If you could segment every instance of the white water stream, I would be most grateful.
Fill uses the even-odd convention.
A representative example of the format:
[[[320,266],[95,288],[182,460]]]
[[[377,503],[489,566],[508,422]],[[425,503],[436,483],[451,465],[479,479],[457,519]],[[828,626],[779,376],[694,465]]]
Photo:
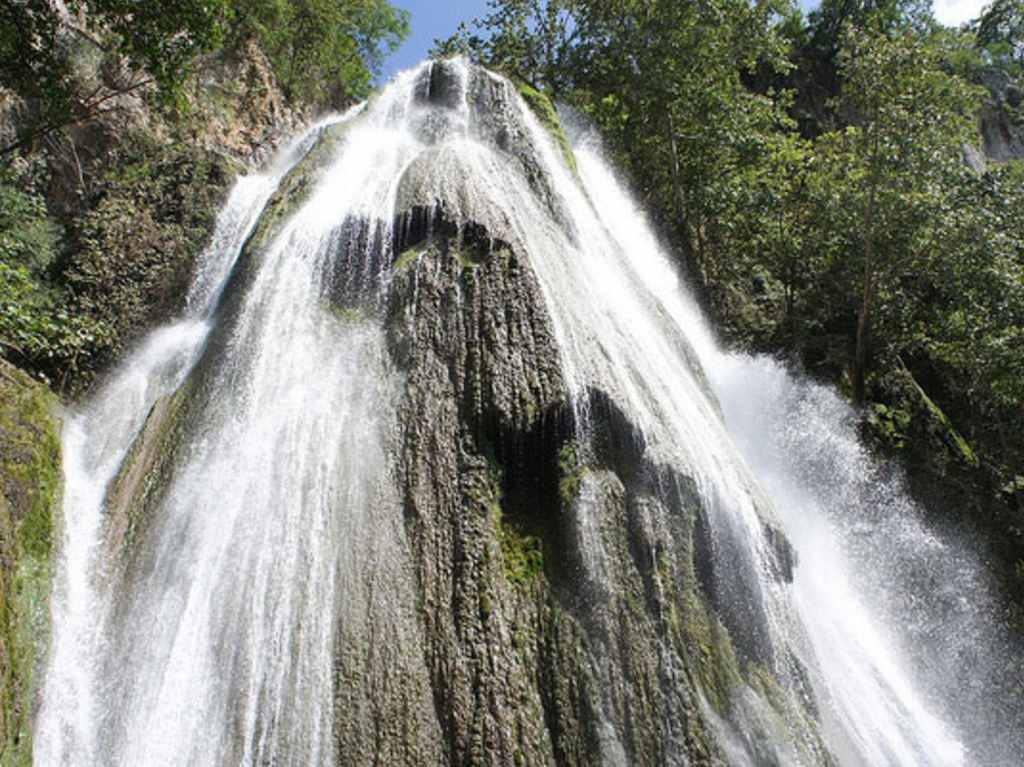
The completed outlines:
[[[470,69],[459,64],[461,98],[443,108],[421,103],[416,93],[429,64],[404,74],[370,105],[347,116],[346,136],[315,189],[248,272],[245,292],[229,311],[216,311],[244,243],[281,178],[309,146],[305,137],[269,172],[238,181],[199,269],[184,318],[151,334],[65,427],[66,487],[63,553],[54,588],[54,639],[36,732],[35,767],[336,765],[331,739],[336,616],[364,561],[355,550],[387,470],[386,437],[399,384],[390,370],[381,326],[337,305],[338,275],[383,285],[391,257],[390,228],[403,176],[418,162],[428,164],[420,193],[448,205],[448,214],[490,225],[526,248],[546,301],[582,425],[590,390],[605,392],[643,433],[649,460],[694,477],[711,521],[716,553],[723,559],[717,597],[789,684],[792,656],[807,670],[822,707],[824,741],[843,765],[966,767],[974,764],[965,742],[996,735],[958,730],[971,720],[949,700],[955,675],[925,683],[923,669],[939,667],[950,647],[935,643],[910,658],[923,634],[900,625],[899,604],[923,552],[947,562],[934,577],[958,577],[952,617],[917,609],[914,620],[957,621],[968,629],[964,642],[985,643],[988,599],[978,565],[928,532],[897,486],[875,482],[875,468],[858,448],[848,410],[826,390],[802,384],[770,362],[722,353],[635,205],[582,131],[575,139],[579,179],[524,103],[512,100],[506,128],[523,125],[556,200],[546,205],[518,164],[496,148],[467,98]],[[152,406],[202,368],[202,394],[127,595],[105,589],[104,498]],[[793,585],[775,574],[766,524],[777,519],[799,554]],[[865,547],[852,541],[861,524],[882,524]],[[795,765],[805,754],[780,742],[776,758]],[[722,740],[743,739],[735,724],[722,723]],[[343,223],[370,222],[354,240]],[[739,746],[734,761],[754,764]]]

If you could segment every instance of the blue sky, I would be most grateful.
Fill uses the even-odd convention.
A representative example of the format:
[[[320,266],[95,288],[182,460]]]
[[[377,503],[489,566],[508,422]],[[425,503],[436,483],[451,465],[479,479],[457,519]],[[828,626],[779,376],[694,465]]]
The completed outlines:
[[[454,33],[460,21],[467,21],[484,14],[487,9],[487,0],[391,0],[394,6],[408,10],[411,14],[411,33],[400,50],[387,61],[384,68],[383,79],[388,80],[397,72],[413,66],[423,60],[436,38],[445,38]]]
[[[382,80],[390,80],[396,72],[415,65],[425,58],[435,39],[448,37],[455,31],[460,21],[467,21],[484,14],[487,9],[487,0],[391,0],[395,6],[408,10],[411,14],[411,34],[399,51],[386,62]],[[978,15],[985,0],[934,0],[935,13],[938,20],[947,25],[957,25]],[[816,7],[818,0],[801,0],[801,5],[806,8]]]

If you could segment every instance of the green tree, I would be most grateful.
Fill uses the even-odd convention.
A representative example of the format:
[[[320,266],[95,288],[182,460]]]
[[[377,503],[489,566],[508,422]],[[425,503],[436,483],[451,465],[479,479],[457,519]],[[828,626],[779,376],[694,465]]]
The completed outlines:
[[[850,26],[861,29],[870,27],[878,31],[890,32],[900,29],[911,29],[920,33],[930,31],[935,25],[931,0],[822,0],[818,8],[811,12],[808,19],[811,30],[811,46],[828,58],[835,59],[844,43],[844,30]]]
[[[368,94],[374,76],[379,73],[384,59],[397,48],[409,32],[409,13],[394,7],[385,0],[234,0],[235,37],[251,34],[255,36],[270,58],[279,81],[290,98],[322,108],[336,108]]]
[[[32,118],[21,120],[19,140],[2,151],[6,154],[25,146],[33,139],[69,124],[90,120],[101,114],[114,96],[152,84],[167,98],[173,98],[179,91],[189,65],[197,55],[219,45],[228,0],[174,0],[158,3],[141,3],[130,0],[70,0],[63,11],[49,0],[22,0],[0,4],[0,86],[10,89],[29,103]],[[95,89],[85,93],[76,87],[72,53],[76,37],[84,37],[111,56],[120,58],[134,75],[114,90]],[[78,23],[78,19],[87,20],[88,30]]]
[[[445,40],[436,40],[432,56],[466,55],[497,70],[505,72],[537,87],[543,86],[556,92],[571,84],[572,75],[569,57],[578,36],[575,12],[585,4],[574,0],[489,0],[489,14],[468,24],[462,23],[456,33]]]
[[[741,0],[714,0],[704,3],[676,3],[669,0],[650,2],[592,2],[579,14],[580,38],[576,58],[578,89],[587,96],[587,108],[639,184],[643,194],[661,210],[664,220],[678,233],[692,276],[706,284],[726,262],[731,222],[747,186],[745,176],[764,162],[768,150],[765,137],[786,122],[773,99],[749,91],[743,77],[760,64],[775,68],[784,67],[784,47],[772,24],[777,9],[768,3],[754,5]]]
[[[855,401],[864,402],[866,377],[871,363],[873,325],[877,304],[903,300],[900,279],[928,271],[937,265],[935,255],[943,250],[937,236],[962,170],[961,147],[977,135],[974,122],[981,98],[980,90],[941,69],[938,50],[908,31],[893,35],[856,29],[848,26],[840,56],[842,87],[839,110],[851,120],[847,129],[822,136],[817,145],[840,210],[845,211],[841,226],[858,273],[849,275],[858,292],[853,361],[851,369]]]
[[[23,190],[9,171],[0,169],[0,354],[52,374],[74,372],[85,351],[105,337],[107,329],[103,323],[68,311],[66,293],[53,285],[49,277],[58,253],[62,231],[47,213],[44,201],[37,193]]]
[[[1020,0],[995,0],[986,7],[974,25],[978,47],[988,53],[996,63],[1014,64],[1018,67],[1024,66],[1024,2]]]

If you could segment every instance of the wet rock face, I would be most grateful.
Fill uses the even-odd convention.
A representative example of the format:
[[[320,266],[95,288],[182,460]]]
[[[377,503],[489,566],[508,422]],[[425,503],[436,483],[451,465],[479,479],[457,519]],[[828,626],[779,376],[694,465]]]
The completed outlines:
[[[478,67],[468,67],[457,61],[434,62],[422,75],[415,92],[420,103],[434,107],[412,121],[418,137],[427,144],[439,144],[442,140],[463,136],[500,154],[530,185],[537,196],[561,224],[569,227],[569,218],[562,209],[562,201],[555,195],[542,163],[538,161],[540,152],[518,103],[519,94],[511,82]],[[487,208],[487,186],[496,180],[480,176],[480,170],[466,155],[474,150],[467,143],[455,142],[440,146],[436,151],[424,153],[409,169],[403,182],[397,210],[404,211],[417,206],[431,207],[441,203],[458,212],[458,221],[484,227],[494,236],[508,240],[509,236],[502,212]],[[553,106],[546,96],[533,92],[542,125],[571,154]]]
[[[467,97],[465,85],[457,68],[450,62],[438,62],[427,70],[417,88],[417,98],[426,103],[451,109],[456,108],[460,101]]]
[[[771,663],[753,628],[736,649],[716,599],[716,552],[703,541],[707,517],[692,479],[648,460],[642,434],[606,393],[589,392],[590,438],[581,443],[548,309],[527,253],[501,210],[491,206],[473,167],[446,144],[430,150],[409,167],[399,187],[383,313],[391,362],[405,379],[392,451],[405,542],[417,599],[415,642],[390,660],[398,667],[414,670],[375,687],[373,705],[399,712],[429,687],[429,725],[369,738],[338,708],[339,762],[364,763],[383,751],[396,756],[396,763],[512,765],[724,764],[710,718],[730,719],[734,694],[746,684],[744,663]],[[510,156],[557,219],[557,205],[506,81],[441,63],[424,75],[417,97],[448,112],[467,99],[475,138]],[[779,580],[791,579],[792,563],[785,539],[775,536]],[[360,700],[368,688],[349,684],[346,701]],[[437,131],[444,118],[433,117],[428,129]]]
[[[702,510],[693,480],[647,462],[643,437],[605,394],[591,392],[592,440],[580,445],[549,317],[536,280],[524,255],[477,224],[459,226],[421,210],[415,227],[405,222],[386,302],[387,337],[392,361],[406,379],[394,449],[405,534],[419,599],[417,654],[404,662],[425,668],[433,703],[431,727],[403,734],[403,747],[448,764],[535,765],[722,764],[702,709],[711,704],[727,716],[731,692],[742,682],[740,662],[701,580],[697,535]],[[370,758],[372,744],[347,735],[338,759],[356,764]],[[395,708],[412,694],[402,679],[391,679],[377,703]],[[339,726],[348,733],[345,714],[339,710]],[[372,748],[401,749],[375,740]]]

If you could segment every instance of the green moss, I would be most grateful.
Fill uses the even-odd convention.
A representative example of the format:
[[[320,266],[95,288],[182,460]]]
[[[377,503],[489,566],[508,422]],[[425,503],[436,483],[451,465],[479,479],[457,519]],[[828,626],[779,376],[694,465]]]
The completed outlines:
[[[527,530],[526,521],[515,515],[507,513],[502,503],[502,496],[499,475],[494,474],[488,483],[488,504],[501,555],[502,565],[505,577],[513,585],[520,588],[528,588],[544,575],[543,545],[540,537]]]
[[[964,463],[972,467],[977,467],[980,462],[969,444],[955,428],[952,423],[945,414],[938,406],[925,392],[909,372],[905,371],[906,376],[933,424],[934,429],[949,449]]]
[[[565,444],[561,449],[559,455],[559,468],[560,472],[559,491],[562,502],[566,505],[573,503],[579,492],[583,480],[586,475],[587,470],[581,459],[579,445],[574,441]]]
[[[362,322],[366,319],[366,314],[364,310],[357,306],[339,306],[328,302],[326,309],[332,316],[341,322],[347,324],[356,324]]]
[[[400,254],[396,259],[393,265],[394,272],[402,271],[413,265],[423,252],[415,248],[410,248]]]
[[[35,672],[44,654],[48,639],[49,596],[55,513],[59,507],[61,487],[60,447],[55,399],[47,389],[0,360],[0,753],[4,767],[31,764],[30,726],[35,687]]]
[[[749,686],[767,705],[772,720],[769,724],[775,741],[789,743],[795,751],[801,754],[801,763],[820,764],[824,767],[832,767],[834,762],[823,741],[817,721],[804,705],[782,686],[770,670],[757,663],[750,663],[745,670]]]
[[[544,570],[544,560],[541,541],[535,536],[524,533],[502,516],[498,511],[497,528],[505,575],[510,582],[517,586],[524,587],[528,586],[540,578]]]
[[[554,105],[549,97],[521,80],[514,80],[516,87],[520,95],[538,119],[543,127],[548,131],[561,151],[568,166],[574,175],[578,175],[578,168],[574,154]]]
[[[684,596],[684,616],[673,615],[670,619],[680,627],[691,651],[696,651],[696,673],[700,687],[709,703],[720,715],[727,711],[733,690],[743,682],[738,660],[729,634],[718,618],[714,616],[696,591],[692,590]],[[673,605],[672,612],[677,611]]]
[[[901,449],[906,446],[908,437],[907,431],[911,423],[911,415],[901,408],[889,407],[881,403],[873,403],[869,409],[867,417],[867,422],[884,443],[894,449]]]
[[[456,252],[456,256],[464,270],[477,268],[482,264],[483,260],[479,253],[476,253],[469,249],[463,248],[459,248]]]

